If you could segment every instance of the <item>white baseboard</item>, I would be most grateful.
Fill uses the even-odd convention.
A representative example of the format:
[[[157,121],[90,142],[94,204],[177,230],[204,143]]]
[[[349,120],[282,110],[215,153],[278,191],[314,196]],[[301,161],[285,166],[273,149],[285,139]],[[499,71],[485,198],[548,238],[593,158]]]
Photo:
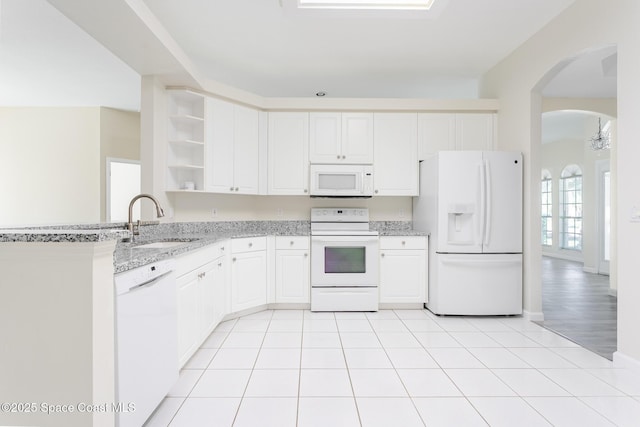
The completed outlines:
[[[523,318],[530,321],[544,321],[544,316],[543,312],[532,312],[525,310],[523,312]]]
[[[583,271],[587,273],[594,274],[598,274],[598,270],[596,268],[588,267],[583,267]]]
[[[584,261],[581,255],[574,255],[573,253],[551,252],[543,252],[542,255],[546,257],[555,258],[569,261],[573,261],[577,262],[584,263]]]
[[[613,363],[616,368],[625,368],[640,374],[640,360],[635,359],[620,352],[621,351],[617,351],[613,353]]]
[[[617,298],[617,288],[609,288],[608,293],[608,295],[612,296]]]

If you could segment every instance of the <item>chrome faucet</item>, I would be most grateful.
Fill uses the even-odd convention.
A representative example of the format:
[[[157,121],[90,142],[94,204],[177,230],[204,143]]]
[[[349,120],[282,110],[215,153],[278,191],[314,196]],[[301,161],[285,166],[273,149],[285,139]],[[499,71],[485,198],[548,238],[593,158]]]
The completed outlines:
[[[140,219],[137,223],[138,227],[134,229],[134,225],[132,217],[133,215],[133,207],[135,202],[139,199],[143,198],[147,198],[151,200],[155,205],[158,219],[159,218],[164,216],[164,212],[159,203],[152,195],[148,194],[139,194],[132,199],[129,205],[128,216],[128,221],[126,225],[127,229],[132,233],[131,240],[133,242],[133,236],[139,234]]]

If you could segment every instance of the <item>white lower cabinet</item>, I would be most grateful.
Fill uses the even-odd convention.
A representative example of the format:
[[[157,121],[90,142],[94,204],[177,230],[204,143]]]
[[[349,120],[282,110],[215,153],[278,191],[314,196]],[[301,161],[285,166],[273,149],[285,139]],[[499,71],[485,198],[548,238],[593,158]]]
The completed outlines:
[[[427,301],[427,236],[380,236],[380,303],[423,303]]]
[[[179,362],[181,367],[186,363],[217,325],[226,313],[226,263],[224,253],[224,243],[219,243],[176,258],[177,292]]]
[[[191,356],[197,350],[198,344],[199,299],[199,280],[196,274],[191,274],[177,278],[177,289],[178,341],[179,364],[182,367]]]
[[[258,237],[256,238],[240,238],[231,240],[231,311],[235,312],[262,305],[267,304],[267,268],[266,237]]]
[[[275,275],[275,303],[310,303],[310,268],[309,237],[305,236],[276,236]]]

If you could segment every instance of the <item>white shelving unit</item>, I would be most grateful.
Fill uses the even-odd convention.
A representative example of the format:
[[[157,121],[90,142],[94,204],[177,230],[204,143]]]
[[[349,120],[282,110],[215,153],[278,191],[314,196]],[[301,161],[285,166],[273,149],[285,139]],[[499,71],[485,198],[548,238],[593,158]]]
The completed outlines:
[[[205,191],[205,96],[189,90],[168,90],[168,127],[168,139],[167,162],[168,169],[167,180],[167,191]],[[185,190],[186,182],[194,182],[194,190]]]

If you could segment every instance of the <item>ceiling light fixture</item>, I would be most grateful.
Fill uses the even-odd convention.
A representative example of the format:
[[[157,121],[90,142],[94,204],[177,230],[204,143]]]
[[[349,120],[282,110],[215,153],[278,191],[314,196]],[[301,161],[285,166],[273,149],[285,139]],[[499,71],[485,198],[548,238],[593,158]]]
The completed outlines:
[[[360,9],[381,10],[429,10],[432,6],[435,0],[298,0],[298,8],[328,9]]]
[[[318,97],[322,97],[326,96],[326,92],[322,91],[320,91],[316,93],[317,98]]]
[[[606,125],[603,131],[601,124],[601,120],[599,117],[598,122],[598,128],[597,133],[589,140],[592,149],[596,151],[601,150],[610,149],[610,136],[609,127],[610,121]]]

